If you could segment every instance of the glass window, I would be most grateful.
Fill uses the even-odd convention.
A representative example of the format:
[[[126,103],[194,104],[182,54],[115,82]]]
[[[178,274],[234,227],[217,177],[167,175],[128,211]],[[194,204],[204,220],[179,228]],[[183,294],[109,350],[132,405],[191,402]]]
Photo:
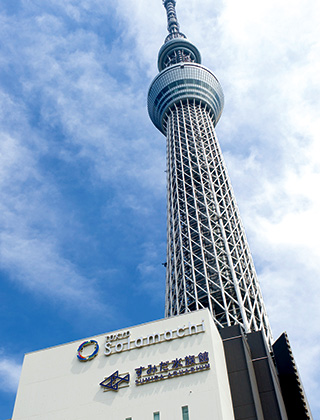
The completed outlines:
[[[188,406],[183,406],[182,409],[182,420],[189,420],[189,415]]]
[[[160,420],[160,413],[158,412],[154,412],[153,415],[153,420]]]
[[[132,417],[128,418],[124,419],[126,420],[132,420]]]

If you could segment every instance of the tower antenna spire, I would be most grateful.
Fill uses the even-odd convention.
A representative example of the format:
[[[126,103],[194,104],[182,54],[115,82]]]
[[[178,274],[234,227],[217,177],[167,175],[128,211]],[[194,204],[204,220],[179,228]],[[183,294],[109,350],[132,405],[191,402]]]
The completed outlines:
[[[175,7],[176,5],[176,0],[162,0],[167,13],[167,19],[168,25],[167,27],[169,34],[166,39],[165,42],[167,42],[175,38],[182,38],[186,39],[186,36],[182,33],[180,31],[180,27],[177,16]]]

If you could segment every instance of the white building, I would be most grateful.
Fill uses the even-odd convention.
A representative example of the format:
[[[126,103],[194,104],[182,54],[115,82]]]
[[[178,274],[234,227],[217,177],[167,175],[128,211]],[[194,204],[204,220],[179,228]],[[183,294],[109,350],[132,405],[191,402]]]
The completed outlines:
[[[12,420],[107,420],[170,420],[174,419],[191,420],[211,419],[228,420],[234,419],[233,409],[226,364],[222,340],[208,310],[202,310],[133,327],[27,354],[24,362]]]

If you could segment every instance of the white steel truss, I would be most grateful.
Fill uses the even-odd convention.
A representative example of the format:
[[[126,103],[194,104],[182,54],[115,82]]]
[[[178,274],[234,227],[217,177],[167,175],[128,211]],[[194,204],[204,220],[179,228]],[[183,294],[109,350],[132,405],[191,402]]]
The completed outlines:
[[[163,127],[167,135],[167,205],[168,209],[167,238],[166,317],[204,308],[209,308],[218,326],[222,327],[239,324],[247,331],[264,330],[269,344],[272,336],[251,255],[234,196],[214,128],[214,116],[211,109],[202,101],[191,99],[185,99],[172,105],[166,112]]]

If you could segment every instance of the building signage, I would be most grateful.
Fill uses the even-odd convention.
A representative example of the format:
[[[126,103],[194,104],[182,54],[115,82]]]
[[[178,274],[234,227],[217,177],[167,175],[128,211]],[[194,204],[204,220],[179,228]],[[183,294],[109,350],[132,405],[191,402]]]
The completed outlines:
[[[117,334],[109,335],[106,336],[105,350],[104,353],[107,357],[115,353],[120,353],[124,351],[129,351],[134,349],[165,342],[205,332],[204,320],[199,324],[193,324],[189,322],[189,325],[184,325],[175,329],[166,330],[162,332],[150,334],[144,337],[142,336],[135,339],[131,338],[130,331],[121,332]]]
[[[137,386],[164,380],[195,373],[210,369],[209,356],[208,352],[201,352],[197,355],[191,355],[187,356],[183,359],[181,358],[177,358],[171,361],[162,361],[157,365],[150,364],[145,367],[141,366],[135,369],[137,378],[135,382]]]
[[[93,359],[98,353],[99,349],[99,345],[97,341],[93,340],[89,340],[82,343],[79,347],[77,351],[77,356],[80,361],[85,362]],[[93,346],[93,350],[92,353],[84,357],[82,353],[84,349],[85,348],[89,346]]]
[[[110,391],[110,390],[114,391],[118,391],[119,388],[123,388],[124,387],[129,386],[130,377],[130,373],[119,375],[119,371],[115,371],[111,376],[105,378],[100,384],[104,389],[105,387],[104,391]]]
[[[190,322],[186,325],[181,326],[174,329],[169,329],[162,332],[158,332],[132,339],[130,330],[128,330],[112,334],[106,335],[106,342],[104,346],[104,354],[107,356],[144,347],[182,338],[205,332],[204,319],[202,322],[193,324]],[[95,340],[89,340],[82,343],[77,350],[77,356],[80,361],[85,362],[89,361],[96,357],[99,351],[99,343]],[[82,354],[84,349],[89,346],[94,346],[91,354],[85,356]]]
[[[210,369],[209,356],[209,352],[205,351],[200,353],[197,355],[190,355],[183,358],[176,358],[170,361],[162,361],[157,365],[148,364],[135,369],[136,375],[135,384],[138,386],[183,376],[204,371]],[[118,370],[104,379],[100,384],[104,389],[104,391],[117,391],[121,388],[128,387],[130,380],[130,373],[120,374]]]
[[[106,336],[106,340],[109,341],[115,341],[129,337],[131,333],[130,330],[126,330],[128,331],[124,331],[117,333],[111,334]]]

